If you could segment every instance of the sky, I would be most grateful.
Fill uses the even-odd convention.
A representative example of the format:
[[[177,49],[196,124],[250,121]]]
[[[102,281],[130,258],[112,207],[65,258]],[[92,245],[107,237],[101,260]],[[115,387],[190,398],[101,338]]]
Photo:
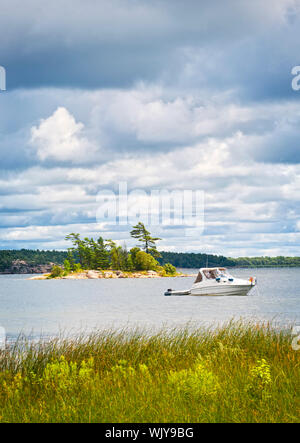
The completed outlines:
[[[151,0],[53,0],[49,2],[38,0],[0,0],[0,65],[6,69],[6,91],[0,91],[0,249],[65,249],[70,245],[63,239],[69,232],[78,232],[85,236],[110,238],[129,247],[136,243],[128,238],[131,225],[114,218],[114,197],[122,182],[134,198],[130,200],[133,217],[130,221],[146,220],[155,213],[152,192],[177,192],[179,201],[186,191],[204,195],[194,214],[189,213],[184,224],[175,201],[169,216],[148,227],[153,234],[162,238],[158,245],[161,250],[184,252],[204,252],[228,256],[299,255],[300,229],[300,91],[292,87],[292,69],[300,64],[299,36],[300,0],[209,0]],[[105,194],[108,211],[103,210]]]

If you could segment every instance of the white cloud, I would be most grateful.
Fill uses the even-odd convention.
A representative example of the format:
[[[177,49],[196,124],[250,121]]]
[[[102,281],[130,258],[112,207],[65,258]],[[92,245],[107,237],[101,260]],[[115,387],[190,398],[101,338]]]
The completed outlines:
[[[194,96],[147,85],[140,85],[134,89],[86,91],[74,90],[45,90],[12,93],[16,104],[20,104],[20,122],[30,108],[31,114],[27,121],[27,128],[32,128],[31,143],[36,155],[31,164],[19,169],[0,172],[0,242],[1,246],[64,247],[63,236],[67,233],[76,230],[87,235],[104,234],[108,238],[121,241],[128,237],[128,231],[105,222],[95,234],[94,226],[97,210],[96,194],[102,189],[115,189],[119,181],[127,181],[129,189],[205,190],[205,230],[203,235],[195,230],[187,240],[182,229],[164,227],[157,235],[165,239],[160,245],[160,249],[204,251],[229,255],[258,255],[268,251],[282,250],[286,254],[296,254],[298,237],[291,234],[296,231],[299,218],[299,164],[273,164],[257,160],[256,154],[274,139],[279,138],[281,127],[287,133],[291,127],[293,132],[300,121],[299,103],[293,101],[240,104],[231,95],[224,94],[208,97],[198,91]],[[38,125],[34,124],[39,113],[45,117]],[[0,125],[8,126],[11,119],[7,118]],[[102,149],[96,151],[94,139]],[[49,226],[49,231],[35,228]]]
[[[41,161],[54,160],[62,162],[83,163],[89,162],[95,153],[95,148],[86,137],[82,135],[84,127],[83,123],[76,123],[75,118],[71,115],[67,109],[63,107],[59,107],[48,119],[42,119],[38,127],[35,126],[31,128],[31,136],[30,143],[36,150],[36,154]]]
[[[182,228],[157,227],[155,234],[165,239],[160,244],[160,249],[187,251],[204,251],[234,256],[241,255],[257,255],[281,249],[283,254],[294,254],[299,237],[295,232],[298,227],[299,213],[297,209],[298,193],[293,192],[300,170],[298,165],[280,165],[276,168],[271,164],[264,164],[253,161],[244,161],[243,157],[234,155],[237,146],[241,141],[240,133],[228,138],[212,139],[190,146],[174,149],[169,153],[157,152],[131,156],[125,155],[102,164],[96,165],[92,168],[82,166],[54,167],[50,168],[36,167],[12,174],[8,180],[2,182],[6,192],[11,188],[12,193],[2,196],[0,210],[6,211],[0,231],[1,244],[16,244],[24,246],[26,242],[43,247],[64,247],[62,239],[66,233],[76,230],[84,235],[93,235],[104,234],[106,237],[121,241],[128,238],[129,227],[119,227],[105,221],[97,228],[95,223],[98,206],[97,199],[97,192],[103,189],[116,189],[116,185],[121,181],[126,181],[130,190],[134,189],[205,190],[205,230],[203,235],[195,229],[187,239]],[[12,194],[19,189],[23,189],[24,194]],[[21,208],[20,217],[14,208]],[[25,219],[22,215],[22,209],[27,214]],[[20,227],[13,228],[13,222]],[[4,226],[12,226],[9,230]],[[248,138],[244,135],[243,140]]]

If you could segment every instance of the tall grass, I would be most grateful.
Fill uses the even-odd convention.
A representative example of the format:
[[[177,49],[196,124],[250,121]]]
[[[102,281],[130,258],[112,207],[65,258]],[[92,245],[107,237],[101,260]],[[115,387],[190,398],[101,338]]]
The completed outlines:
[[[291,348],[291,331],[280,331],[268,324],[247,324],[240,322],[231,322],[225,326],[214,329],[165,329],[153,335],[139,330],[118,332],[106,331],[75,339],[55,339],[45,343],[18,342],[12,349],[1,353],[0,358],[0,422],[213,422],[299,422],[300,353]]]

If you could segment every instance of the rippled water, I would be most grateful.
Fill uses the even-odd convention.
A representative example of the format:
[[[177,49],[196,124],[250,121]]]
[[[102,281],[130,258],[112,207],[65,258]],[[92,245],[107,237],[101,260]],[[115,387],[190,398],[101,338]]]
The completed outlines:
[[[132,326],[159,327],[163,325],[180,325],[190,322],[205,324],[218,323],[234,318],[241,318],[263,320],[274,320],[279,324],[293,323],[300,324],[300,268],[271,268],[269,269],[234,269],[231,274],[242,277],[257,276],[259,285],[246,297],[197,297],[193,296],[175,297],[164,297],[164,291],[169,288],[178,289],[189,289],[195,278],[141,279],[80,280],[57,280],[39,281],[27,280],[29,276],[13,275],[0,276],[0,325],[6,329],[8,336],[15,337],[21,332],[34,335],[79,332],[87,332],[97,328]],[[198,270],[189,270],[190,273]]]

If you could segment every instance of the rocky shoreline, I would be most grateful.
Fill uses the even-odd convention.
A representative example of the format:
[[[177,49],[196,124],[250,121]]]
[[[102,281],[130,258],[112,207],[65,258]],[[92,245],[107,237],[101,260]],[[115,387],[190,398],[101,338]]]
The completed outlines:
[[[134,272],[112,271],[105,271],[88,270],[75,273],[71,273],[65,276],[57,277],[55,279],[63,280],[64,279],[70,280],[93,279],[106,279],[129,278],[166,278],[155,271]],[[29,278],[29,280],[45,280],[49,278],[50,273],[45,273],[45,274]],[[166,277],[192,277],[197,274],[188,274],[178,273],[175,275]]]
[[[28,263],[24,260],[17,259],[17,260],[12,261],[10,267],[6,269],[2,272],[0,274],[5,274],[3,275],[12,274],[43,274],[50,273],[55,263],[41,264],[32,264]]]

